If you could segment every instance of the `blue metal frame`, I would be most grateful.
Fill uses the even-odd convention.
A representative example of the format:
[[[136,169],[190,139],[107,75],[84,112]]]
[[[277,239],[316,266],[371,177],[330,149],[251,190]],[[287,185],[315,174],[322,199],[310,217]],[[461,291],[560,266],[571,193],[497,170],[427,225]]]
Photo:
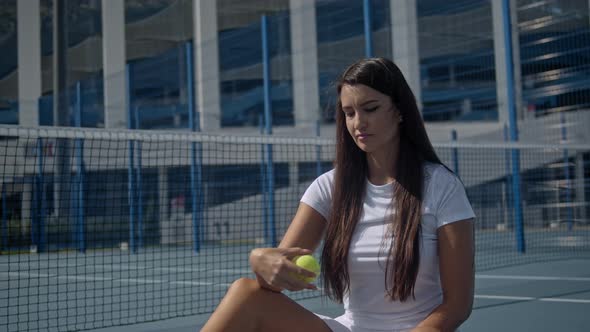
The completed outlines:
[[[266,181],[266,173],[265,150],[265,145],[261,143],[260,149],[261,147],[261,154],[260,175],[261,181],[262,203],[263,207],[262,209],[263,213],[264,231],[264,238],[265,240],[269,238],[269,234],[268,211],[266,207],[268,197],[266,189],[267,184]],[[265,130],[264,117],[261,112],[259,115],[259,126],[260,134],[263,135]]]
[[[135,232],[135,226],[136,204],[135,200],[136,190],[134,171],[134,140],[129,140],[128,155],[128,191],[129,213],[129,244],[132,253],[136,253]],[[126,86],[127,94],[127,125],[128,129],[132,129],[134,126],[133,122],[132,109],[133,102],[132,101],[133,94],[132,93],[132,84],[131,65],[127,63],[126,67],[127,87]]]
[[[138,140],[136,147],[137,158],[135,167],[136,185],[136,199],[137,208],[136,213],[137,221],[136,219],[137,231],[137,247],[142,248],[144,244],[143,231],[143,203],[142,180],[142,142]],[[139,108],[137,105],[131,109],[135,110],[134,111],[134,123],[133,125],[135,129],[140,129],[141,125],[139,112]]]
[[[504,152],[505,163],[506,181],[506,187],[505,189],[506,193],[507,209],[509,214],[509,218],[512,218],[513,212],[510,206],[512,198],[512,193],[510,189],[512,186],[511,160],[511,149],[505,149]],[[509,143],[510,138],[508,125],[504,123],[504,141]]]
[[[8,228],[7,209],[6,199],[7,200],[5,185],[3,182],[0,197],[1,197],[2,205],[2,239],[1,250],[5,250],[8,249]]]
[[[262,16],[261,23],[262,45],[264,92],[265,131],[267,135],[272,135],[272,115],[271,92],[270,61],[268,34],[268,20],[267,16]],[[270,235],[270,243],[272,247],[276,247],[277,243],[276,238],[276,230],[274,216],[274,172],[273,161],[272,144],[266,144],[267,177],[266,175],[267,182],[268,199],[267,201]]]
[[[140,140],[137,144],[137,151],[136,174],[136,182],[137,190],[136,188],[137,200],[137,225],[138,247],[141,248],[144,246],[143,225],[143,202],[142,179],[142,143]]]
[[[43,140],[40,138],[37,139],[37,157],[38,159],[37,172],[34,183],[34,206],[33,208],[35,212],[33,217],[38,229],[38,237],[34,236],[37,241],[37,252],[41,253],[45,251],[46,239],[46,234],[44,224],[45,224],[44,215],[45,210],[44,207],[44,185],[43,166],[44,162],[43,153]]]
[[[563,154],[564,171],[565,183],[565,190],[567,206],[567,220],[568,230],[572,230],[573,226],[574,218],[574,213],[572,204],[571,189],[572,185],[570,176],[569,159],[569,153],[568,149],[564,149]],[[567,129],[566,125],[565,114],[560,112],[561,132],[561,137],[564,144],[567,140]]]
[[[369,58],[373,57],[373,53],[372,30],[372,15],[371,0],[364,0],[363,3],[364,25],[365,45],[365,57]]]
[[[83,190],[84,186],[84,175],[83,152],[83,139],[76,139],[75,142],[77,168],[76,181],[76,187],[77,201],[75,205],[76,207],[76,221],[77,226],[76,233],[76,241],[78,245],[78,251],[82,252],[86,252],[85,231],[84,208],[84,194]],[[75,123],[76,127],[81,127],[82,113],[82,105],[81,82],[76,82],[76,92]]]
[[[513,143],[518,141],[518,130],[517,117],[515,103],[515,97],[514,66],[513,61],[512,38],[510,11],[510,0],[502,0],[504,40],[507,81],[506,83],[509,118],[510,139]],[[518,149],[512,149],[511,153],[512,169],[512,185],[514,209],[514,213],[515,231],[517,250],[522,253],[526,252],[521,195],[520,164],[520,153]]]
[[[318,178],[322,173],[321,158],[321,154],[322,150],[321,149],[321,145],[318,144],[316,147],[316,174]],[[321,136],[321,124],[319,120],[317,120],[316,123],[316,137],[320,138]]]
[[[193,249],[195,253],[199,252],[201,247],[200,238],[200,225],[202,221],[201,213],[203,200],[202,193],[202,163],[201,144],[196,142],[191,142],[191,169],[190,173],[191,183],[192,213],[193,237]],[[187,88],[187,98],[189,121],[189,127],[192,132],[200,132],[200,120],[195,111],[194,85],[193,68],[193,50],[191,41],[185,44],[186,64]]]
[[[459,176],[459,170],[458,151],[458,147],[457,149],[456,147],[452,149],[452,153],[453,169],[456,175]],[[458,137],[457,134],[457,132],[454,128],[451,132],[451,138],[453,142],[456,142]]]

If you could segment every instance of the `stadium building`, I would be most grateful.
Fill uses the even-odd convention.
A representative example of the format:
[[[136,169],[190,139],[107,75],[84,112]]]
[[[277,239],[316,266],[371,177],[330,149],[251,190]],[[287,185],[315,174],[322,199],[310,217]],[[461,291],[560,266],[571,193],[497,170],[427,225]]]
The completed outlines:
[[[249,0],[124,0],[112,1],[4,0],[1,7],[0,42],[0,123],[30,127],[47,126],[119,129],[155,129],[171,131],[199,131],[211,135],[258,136],[265,123],[264,54],[268,54],[269,99],[273,136],[333,138],[334,80],[346,65],[367,55],[393,58],[405,74],[419,102],[433,142],[502,142],[510,140],[510,115],[514,113],[512,125],[521,143],[548,144],[582,144],[590,141],[586,127],[590,120],[590,25],[588,0],[552,1],[512,0],[509,8],[503,8],[504,1],[466,0],[441,1],[429,0]],[[153,220],[167,218],[183,197],[192,195],[186,184],[188,164],[145,170],[143,185],[150,196],[144,199],[161,207],[150,212]],[[258,165],[203,165],[216,184],[208,188],[210,205],[229,203],[258,191],[249,189],[229,195],[226,188],[261,177]],[[550,182],[575,180],[576,219],[586,220],[588,154],[576,153],[550,161],[572,166],[542,177]],[[24,173],[3,171],[9,206],[17,206],[10,214],[31,218],[23,202],[32,201],[36,160]],[[101,201],[117,190],[125,192],[127,167],[124,163],[119,169],[100,170],[87,167],[88,201]],[[310,180],[307,170],[315,169],[315,162],[276,162],[277,188]],[[46,204],[57,209],[47,214],[59,214],[55,172],[42,171]],[[53,160],[57,143],[47,139],[39,149],[37,141],[31,140],[23,147],[34,161],[40,150],[47,161]],[[490,182],[507,183],[508,171],[472,183],[470,190],[480,193],[479,185]],[[545,161],[535,161],[525,167],[530,171],[551,166]],[[85,214],[99,216],[106,210],[86,204]],[[493,200],[476,193],[482,197],[481,206],[495,207]],[[100,178],[121,178],[110,186]],[[154,194],[164,185],[167,189],[164,196]],[[533,191],[524,194],[525,199],[540,195]],[[322,169],[330,167],[329,159],[323,159]],[[560,204],[560,192],[550,202]],[[120,213],[130,208],[123,203]],[[513,56],[507,61],[507,47]]]

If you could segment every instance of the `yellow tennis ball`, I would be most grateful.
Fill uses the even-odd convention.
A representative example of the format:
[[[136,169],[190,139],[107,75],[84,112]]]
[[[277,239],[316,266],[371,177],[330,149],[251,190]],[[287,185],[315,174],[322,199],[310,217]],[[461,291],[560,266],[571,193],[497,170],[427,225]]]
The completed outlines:
[[[303,256],[298,256],[293,259],[293,262],[298,266],[305,269],[310,271],[318,275],[320,271],[320,266],[317,260],[311,255],[301,255]],[[297,275],[299,279],[309,283],[313,282],[317,278],[313,277],[306,277],[301,275]]]

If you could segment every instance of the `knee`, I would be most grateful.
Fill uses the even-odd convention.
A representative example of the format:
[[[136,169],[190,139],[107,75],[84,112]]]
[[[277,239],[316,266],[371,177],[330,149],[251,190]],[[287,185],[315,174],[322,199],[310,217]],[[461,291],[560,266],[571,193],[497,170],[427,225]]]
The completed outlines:
[[[243,277],[238,279],[231,284],[228,290],[228,294],[243,296],[251,296],[256,294],[261,289],[257,281],[252,279]]]

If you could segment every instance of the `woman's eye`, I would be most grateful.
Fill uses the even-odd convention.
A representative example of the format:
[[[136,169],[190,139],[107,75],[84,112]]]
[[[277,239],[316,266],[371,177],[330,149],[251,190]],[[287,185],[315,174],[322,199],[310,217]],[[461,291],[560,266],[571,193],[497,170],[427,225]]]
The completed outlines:
[[[353,117],[354,115],[354,113],[352,112],[345,112],[345,116],[349,118]]]
[[[367,112],[373,112],[377,110],[378,108],[378,106],[364,110]]]

